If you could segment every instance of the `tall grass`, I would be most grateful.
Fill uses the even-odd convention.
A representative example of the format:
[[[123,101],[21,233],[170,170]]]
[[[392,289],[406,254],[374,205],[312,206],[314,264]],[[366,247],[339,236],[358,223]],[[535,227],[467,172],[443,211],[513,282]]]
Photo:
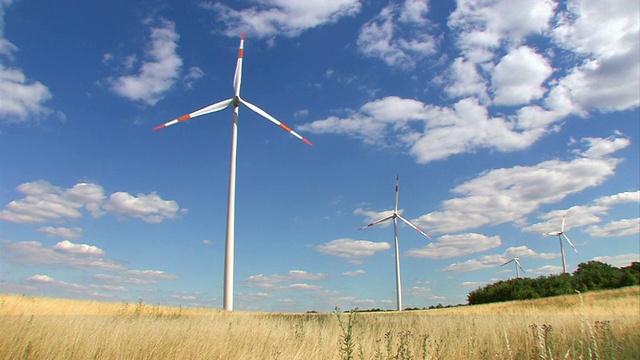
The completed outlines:
[[[623,289],[529,301],[420,311],[375,313],[337,312],[330,314],[282,314],[237,312],[229,313],[216,310],[151,306],[140,301],[134,304],[110,303],[29,297],[16,295],[0,295],[0,359],[640,359],[640,287]]]

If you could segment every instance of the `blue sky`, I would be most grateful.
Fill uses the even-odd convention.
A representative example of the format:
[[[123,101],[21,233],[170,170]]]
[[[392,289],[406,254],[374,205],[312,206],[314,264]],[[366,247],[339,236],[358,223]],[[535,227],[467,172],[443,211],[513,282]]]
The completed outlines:
[[[515,267],[499,265],[518,256],[528,278],[562,272],[558,240],[540,234],[558,230],[563,212],[568,210],[566,231],[580,253],[567,249],[568,271],[592,259],[623,267],[639,259],[639,177],[640,31],[638,1],[486,1],[389,1],[330,0],[318,2],[276,0],[234,1],[124,1],[94,2],[27,0],[0,0],[0,292],[129,302],[222,308],[224,249],[232,110],[227,109],[154,132],[152,127],[230,97],[241,32],[246,32],[242,95],[313,142],[312,148],[243,106],[239,114],[235,263],[235,309],[262,311],[331,311],[334,307],[395,309],[395,285],[392,226],[382,224],[362,231],[356,229],[392,211],[396,175],[400,177],[400,212],[432,236],[432,242],[405,225],[399,228],[404,307],[465,303],[468,292],[487,283],[515,277]]]

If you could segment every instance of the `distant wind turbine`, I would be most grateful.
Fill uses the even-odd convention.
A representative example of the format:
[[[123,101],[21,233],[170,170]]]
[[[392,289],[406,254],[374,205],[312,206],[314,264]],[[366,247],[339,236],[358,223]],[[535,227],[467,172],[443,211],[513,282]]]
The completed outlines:
[[[233,105],[233,119],[231,145],[231,152],[229,182],[225,253],[224,288],[224,310],[233,311],[233,282],[234,258],[235,203],[236,171],[237,145],[238,113],[240,104],[244,105],[255,112],[264,117],[309,145],[312,145],[311,142],[294,131],[289,127],[261,109],[245,100],[240,97],[240,90],[242,73],[243,50],[245,34],[242,32],[237,63],[233,82],[234,94],[232,98],[218,102],[191,113],[182,116],[152,129],[157,130],[203,115],[222,110],[226,108],[230,105]]]
[[[563,242],[563,237],[573,249],[577,254],[578,252],[576,248],[565,233],[564,229],[565,225],[566,218],[567,212],[565,211],[563,215],[560,231],[544,233],[543,236],[558,236],[560,244],[560,246],[562,261],[563,273],[566,273],[566,262],[564,249]]]
[[[395,191],[395,202],[394,209],[392,214],[381,219],[375,221],[357,230],[362,230],[391,219],[393,220],[394,228],[395,257],[396,273],[396,285],[397,307],[398,312],[402,310],[401,279],[400,270],[399,247],[398,241],[397,220],[398,218],[421,234],[429,239],[432,238],[398,213],[399,193],[399,177],[397,175]]]
[[[519,270],[522,270],[524,274],[524,272],[525,272],[521,265],[518,257],[514,257],[514,258],[508,261],[501,265],[502,266],[504,266],[512,262],[515,262],[516,266],[516,278],[520,278],[520,274]]]

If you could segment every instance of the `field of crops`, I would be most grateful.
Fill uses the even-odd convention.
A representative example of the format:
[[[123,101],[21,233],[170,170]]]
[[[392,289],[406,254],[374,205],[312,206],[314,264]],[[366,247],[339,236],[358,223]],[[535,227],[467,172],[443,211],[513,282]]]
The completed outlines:
[[[636,287],[536,300],[420,311],[371,313],[339,312],[324,314],[285,314],[236,312],[230,313],[217,310],[150,306],[141,302],[134,304],[94,302],[0,294],[0,359],[640,359],[640,287]]]

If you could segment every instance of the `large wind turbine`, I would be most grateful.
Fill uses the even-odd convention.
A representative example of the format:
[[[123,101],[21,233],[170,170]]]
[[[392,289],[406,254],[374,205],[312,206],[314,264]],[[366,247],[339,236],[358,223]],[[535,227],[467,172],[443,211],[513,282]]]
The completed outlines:
[[[521,265],[518,257],[514,257],[514,258],[508,261],[501,265],[502,266],[504,266],[512,262],[515,262],[516,266],[516,277],[519,278],[520,278],[520,274],[519,270],[522,270],[524,274],[524,272],[525,272]]]
[[[402,311],[401,279],[400,270],[399,247],[398,241],[397,220],[398,218],[421,234],[431,240],[431,237],[398,213],[399,193],[399,176],[397,176],[395,190],[395,202],[394,209],[392,214],[381,219],[375,221],[357,230],[362,230],[383,222],[389,220],[393,220],[394,230],[395,257],[396,273],[396,284],[397,306],[398,311]]]
[[[564,249],[563,242],[563,237],[573,249],[577,254],[578,252],[576,248],[565,233],[564,230],[566,218],[566,210],[563,215],[560,231],[544,233],[543,236],[558,236],[559,240],[562,260],[563,273],[566,273],[566,262]]]
[[[225,253],[224,288],[224,310],[233,311],[233,282],[234,260],[234,240],[235,218],[235,198],[236,176],[237,140],[238,116],[238,111],[241,104],[246,106],[250,109],[269,120],[283,129],[309,145],[312,145],[311,142],[294,131],[289,127],[261,109],[245,100],[240,97],[240,89],[241,83],[244,39],[245,35],[242,32],[237,63],[233,82],[234,94],[232,98],[215,103],[201,109],[177,118],[156,127],[152,130],[157,130],[203,115],[222,110],[226,108],[230,105],[233,105],[233,117],[229,182]]]

